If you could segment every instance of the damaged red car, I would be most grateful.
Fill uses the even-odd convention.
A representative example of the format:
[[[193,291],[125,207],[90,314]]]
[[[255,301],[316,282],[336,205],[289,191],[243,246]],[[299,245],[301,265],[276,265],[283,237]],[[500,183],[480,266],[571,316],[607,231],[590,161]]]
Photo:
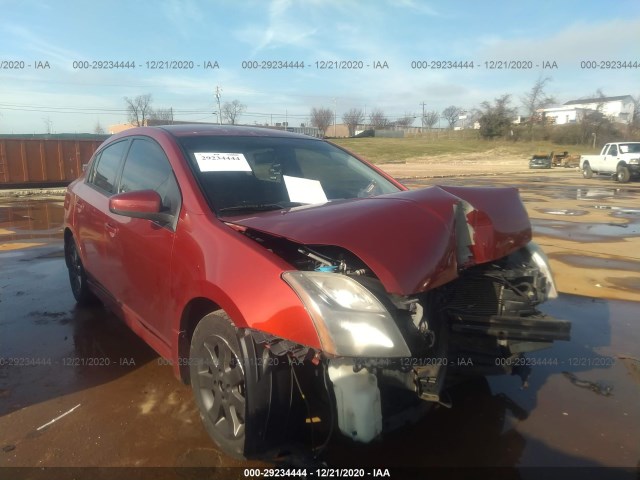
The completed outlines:
[[[460,375],[512,373],[522,355],[569,338],[570,323],[541,314],[536,306],[557,294],[545,254],[531,241],[531,225],[516,188],[432,187],[411,191],[368,162],[325,140],[264,128],[189,125],[131,129],[109,138],[95,153],[82,176],[69,186],[65,199],[65,257],[73,294],[80,304],[100,300],[171,364],[177,377],[190,384],[206,430],[224,451],[239,458],[263,455],[285,445],[293,434],[313,430],[316,448],[337,432],[359,442],[370,442],[394,428],[420,416],[429,404],[449,404],[448,381]]]

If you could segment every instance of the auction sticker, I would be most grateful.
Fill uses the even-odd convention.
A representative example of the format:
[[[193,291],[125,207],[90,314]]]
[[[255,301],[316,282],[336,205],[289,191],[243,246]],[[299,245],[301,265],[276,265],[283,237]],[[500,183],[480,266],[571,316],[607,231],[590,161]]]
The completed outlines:
[[[199,152],[194,154],[196,161],[201,172],[237,172],[244,171],[248,172],[252,171],[250,166],[245,157],[242,153],[222,153],[218,152],[210,153],[201,153]]]

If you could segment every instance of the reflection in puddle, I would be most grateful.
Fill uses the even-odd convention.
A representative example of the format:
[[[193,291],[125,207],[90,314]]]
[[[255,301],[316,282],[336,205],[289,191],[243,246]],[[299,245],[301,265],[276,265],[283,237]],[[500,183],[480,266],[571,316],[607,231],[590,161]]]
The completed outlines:
[[[616,288],[620,289],[620,290],[636,292],[640,290],[640,277],[626,277],[622,278],[614,277],[606,277],[605,280]]]
[[[586,199],[607,199],[616,197],[617,198],[627,198],[633,195],[629,195],[636,192],[627,189],[613,188],[602,189],[604,188],[577,188],[575,197],[577,200]]]
[[[49,200],[33,200],[31,201],[10,202],[0,205],[0,241],[4,242],[37,238],[48,238],[53,239],[62,237],[62,226],[64,215],[63,202],[53,202]]]

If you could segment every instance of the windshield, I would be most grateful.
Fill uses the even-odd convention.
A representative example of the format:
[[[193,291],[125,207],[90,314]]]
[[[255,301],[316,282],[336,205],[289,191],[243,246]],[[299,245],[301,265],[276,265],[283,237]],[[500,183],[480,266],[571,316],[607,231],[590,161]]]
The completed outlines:
[[[268,137],[246,137],[199,136],[178,138],[186,152],[210,205],[220,215],[238,214],[242,211],[260,211],[327,202],[335,200],[374,196],[400,191],[397,187],[361,161],[332,145],[322,141],[307,139]]]

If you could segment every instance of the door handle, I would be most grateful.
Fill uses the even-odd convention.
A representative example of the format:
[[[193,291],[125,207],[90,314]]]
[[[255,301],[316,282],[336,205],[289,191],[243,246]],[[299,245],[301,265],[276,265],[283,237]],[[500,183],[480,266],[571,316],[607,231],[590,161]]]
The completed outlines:
[[[103,225],[105,225],[105,229],[112,238],[115,237],[118,231],[118,227],[108,222]]]

